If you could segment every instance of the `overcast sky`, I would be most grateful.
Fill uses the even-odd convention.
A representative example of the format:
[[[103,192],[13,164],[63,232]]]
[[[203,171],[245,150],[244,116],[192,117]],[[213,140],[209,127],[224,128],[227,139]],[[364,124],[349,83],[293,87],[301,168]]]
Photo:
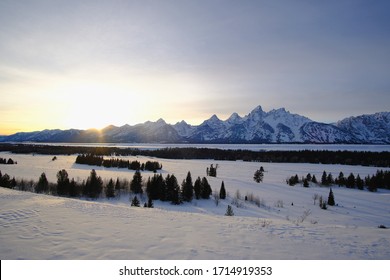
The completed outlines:
[[[314,120],[328,123],[350,116],[390,110],[390,1],[328,0],[324,1],[232,0],[156,0],[58,1],[52,0],[42,1],[0,0],[0,134],[55,128],[101,128],[109,124],[120,125],[154,121],[161,117],[171,124],[183,120],[195,125],[215,114],[224,120],[235,111],[243,117],[259,104],[266,111],[283,107],[293,113],[304,115]]]

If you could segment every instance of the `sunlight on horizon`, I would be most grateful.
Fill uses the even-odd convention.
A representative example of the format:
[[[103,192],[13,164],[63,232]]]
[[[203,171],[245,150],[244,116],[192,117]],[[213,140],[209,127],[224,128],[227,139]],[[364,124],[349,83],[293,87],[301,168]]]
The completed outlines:
[[[175,123],[182,120],[190,121],[197,118],[204,118],[188,114],[189,104],[196,105],[199,98],[197,94],[203,86],[191,77],[168,73],[157,73],[153,76],[147,76],[143,74],[135,75],[129,75],[127,79],[122,75],[105,75],[105,72],[93,75],[82,75],[78,74],[61,76],[53,74],[39,75],[38,79],[28,80],[26,85],[18,88],[9,87],[5,90],[15,93],[15,98],[20,95],[29,97],[17,102],[24,104],[19,108],[15,106],[11,112],[4,112],[7,117],[19,125],[1,127],[0,135],[7,135],[19,132],[27,132],[48,129],[96,129],[100,130],[110,125],[121,126],[126,124],[134,125],[148,121],[155,121],[162,118],[169,123]]]

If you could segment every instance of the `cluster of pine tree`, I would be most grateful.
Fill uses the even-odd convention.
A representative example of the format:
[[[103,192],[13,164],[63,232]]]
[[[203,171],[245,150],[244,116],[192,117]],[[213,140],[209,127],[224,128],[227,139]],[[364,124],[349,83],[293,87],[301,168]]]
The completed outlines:
[[[100,156],[92,154],[81,154],[76,157],[76,164],[84,164],[98,166],[103,166],[107,168],[112,168],[110,167],[119,168],[126,168],[130,170],[140,170],[144,171],[144,170],[156,172],[158,170],[162,169],[162,165],[158,162],[154,161],[148,161],[145,163],[141,163],[138,161],[133,161],[118,159],[104,159],[103,156]]]
[[[335,184],[338,184],[340,186],[344,186],[348,188],[356,188],[362,190],[366,187],[370,192],[376,192],[378,188],[390,189],[390,171],[377,170],[376,174],[371,176],[369,175],[362,179],[359,174],[355,176],[352,172],[346,179],[341,171],[336,181],[335,179]]]
[[[211,164],[209,168],[208,166],[206,170],[206,175],[209,176],[213,177],[217,177],[217,174],[218,164],[216,164],[215,168],[213,164]]]
[[[286,183],[291,186],[295,186],[297,184],[301,184],[305,187],[309,187],[309,182],[315,183],[316,184],[318,183],[316,178],[315,175],[311,175],[309,172],[306,176],[302,176],[300,179],[299,176],[297,174],[287,179],[286,178]]]
[[[15,187],[17,183],[14,176],[12,179],[11,179],[9,175],[5,173],[3,176],[1,170],[0,171],[0,186],[6,188],[13,188]]]
[[[0,158],[0,164],[11,164],[9,165],[13,164],[17,164],[18,163],[10,158],[8,160],[5,158]]]
[[[359,174],[355,175],[352,173],[347,177],[345,177],[343,172],[340,172],[337,178],[333,177],[332,173],[328,173],[325,171],[323,171],[320,184],[324,186],[329,186],[333,185],[344,186],[348,188],[354,188],[362,190],[366,187],[369,191],[374,192],[379,188],[390,189],[390,171],[377,170],[376,174],[371,176],[369,175],[363,179],[361,178]],[[292,176],[285,181],[291,186],[298,184],[303,184],[304,187],[309,187],[309,182],[318,183],[314,174],[313,177],[310,173],[305,177],[299,178],[298,175]]]
[[[189,173],[188,171],[186,179],[182,183],[180,188],[176,177],[172,174],[173,175],[168,174],[165,179],[161,174],[156,174],[148,179],[146,186],[146,192],[149,198],[153,200],[169,201],[173,204],[180,204],[183,202],[189,202],[193,200],[193,198],[198,199],[209,199],[212,192],[211,187],[206,178],[204,177],[201,179],[199,176],[195,181],[195,183],[193,183],[190,171]]]

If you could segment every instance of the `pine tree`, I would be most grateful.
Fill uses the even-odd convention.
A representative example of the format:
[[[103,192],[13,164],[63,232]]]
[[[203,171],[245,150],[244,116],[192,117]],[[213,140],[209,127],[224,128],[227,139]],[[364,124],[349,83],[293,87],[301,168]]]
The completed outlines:
[[[133,176],[133,178],[130,184],[130,188],[131,192],[132,192],[136,194],[141,194],[143,193],[142,186],[142,176],[139,170],[137,170]]]
[[[57,172],[57,194],[61,196],[63,195],[68,196],[70,191],[70,182],[69,180],[67,171],[64,169]]]
[[[93,168],[92,170],[89,177],[88,178],[83,191],[84,195],[91,198],[98,198],[102,191],[103,186],[103,182],[100,176],[97,176],[97,174],[95,170]]]
[[[315,184],[319,183],[318,182],[317,179],[315,175],[313,175],[311,181]]]
[[[176,204],[176,205],[181,203],[180,196],[180,188],[177,181],[176,177],[173,174],[171,175],[168,174],[166,178],[167,196],[167,200],[172,202],[172,204]]]
[[[131,202],[131,206],[136,207],[140,207],[140,202],[137,197],[138,196],[134,196],[134,197]]]
[[[309,182],[307,178],[305,178],[303,182],[303,187],[308,188],[309,186]]]
[[[69,189],[69,196],[72,197],[76,197],[80,196],[81,192],[80,193],[81,189],[80,191],[80,185],[78,185],[75,181],[73,177],[71,181],[70,180]]]
[[[337,177],[337,182],[338,186],[344,186],[346,184],[346,180],[344,176],[343,172],[340,172],[338,178]]]
[[[234,212],[231,206],[229,205],[228,204],[227,209],[225,215],[226,216],[234,216]]]
[[[222,182],[219,194],[219,198],[222,199],[226,199],[226,192],[224,184],[224,181],[222,181]]]
[[[361,178],[359,174],[358,174],[356,178],[356,185],[359,190],[363,190],[364,188],[364,182]]]
[[[202,178],[198,177],[195,182],[194,185],[194,194],[196,199],[199,200],[201,197],[201,179]]]
[[[181,192],[182,198],[183,200],[188,202],[192,201],[194,193],[192,179],[191,174],[189,171],[185,180],[183,180]]]
[[[42,173],[37,184],[35,189],[36,193],[47,193],[48,191],[48,181],[46,176],[45,173]],[[7,175],[6,173],[3,177],[6,175]]]
[[[335,204],[334,194],[333,193],[332,188],[330,188],[329,197],[328,195],[328,200],[327,204],[331,206],[334,206]]]
[[[327,181],[328,183],[327,179],[328,179],[326,171],[323,171],[323,174],[321,178],[321,184],[323,185],[327,185]]]
[[[349,188],[355,188],[355,177],[352,172],[348,177],[346,183],[346,187]]]
[[[107,198],[111,198],[115,197],[115,189],[114,182],[111,177],[106,187],[106,196]]]
[[[153,201],[150,197],[148,200],[147,207],[149,208],[153,208],[154,206]]]
[[[200,197],[203,199],[209,199],[210,196],[212,192],[211,186],[210,185],[205,177],[203,177],[201,182]]]
[[[255,171],[254,176],[253,178],[255,182],[259,183],[263,181],[264,175],[264,171],[263,171],[260,169],[259,169]]]

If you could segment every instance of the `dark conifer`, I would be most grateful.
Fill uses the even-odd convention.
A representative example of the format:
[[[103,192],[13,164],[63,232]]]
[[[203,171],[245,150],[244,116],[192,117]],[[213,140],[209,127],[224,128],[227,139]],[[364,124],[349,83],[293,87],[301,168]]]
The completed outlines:
[[[265,172],[260,169],[259,169],[255,171],[254,176],[253,178],[255,182],[259,183],[263,181],[264,173]]]
[[[234,213],[232,208],[229,204],[227,207],[227,209],[225,215],[226,216],[234,216]]]
[[[205,177],[203,177],[201,182],[200,197],[203,199],[209,199],[210,196],[212,192],[211,186],[210,185]]]
[[[327,204],[331,206],[334,206],[335,204],[334,194],[333,193],[332,188],[330,188],[329,197],[328,195],[328,200]]]
[[[45,173],[42,173],[36,186],[35,191],[38,193],[47,193],[48,191],[48,181],[46,176]],[[5,176],[4,174],[3,178]]]
[[[194,185],[194,193],[195,197],[197,200],[201,198],[201,179],[202,178],[198,177],[195,182]]]
[[[183,200],[188,202],[192,201],[194,193],[194,189],[192,181],[191,173],[189,171],[185,180],[183,180],[181,192],[182,198]]]
[[[131,206],[136,207],[140,207],[140,202],[137,197],[138,196],[134,196],[134,197],[131,202]]]
[[[142,186],[142,176],[139,170],[137,170],[133,176],[133,178],[130,184],[130,188],[131,192],[132,192],[136,194],[141,194],[143,193]]]
[[[224,181],[222,181],[220,190],[219,194],[219,198],[222,199],[226,199],[226,192],[224,184]]]
[[[321,179],[321,184],[323,185],[327,185],[327,181],[328,183],[327,179],[328,179],[326,171],[323,171],[323,173]]]
[[[85,184],[83,192],[85,196],[92,198],[98,198],[102,191],[103,186],[103,182],[100,176],[97,176],[97,174],[95,170],[93,168]]]
[[[61,196],[69,196],[70,188],[70,182],[69,180],[67,171],[64,169],[57,172],[57,194]]]
[[[115,190],[114,181],[111,179],[110,179],[106,187],[106,196],[107,198],[111,198],[115,197]]]

